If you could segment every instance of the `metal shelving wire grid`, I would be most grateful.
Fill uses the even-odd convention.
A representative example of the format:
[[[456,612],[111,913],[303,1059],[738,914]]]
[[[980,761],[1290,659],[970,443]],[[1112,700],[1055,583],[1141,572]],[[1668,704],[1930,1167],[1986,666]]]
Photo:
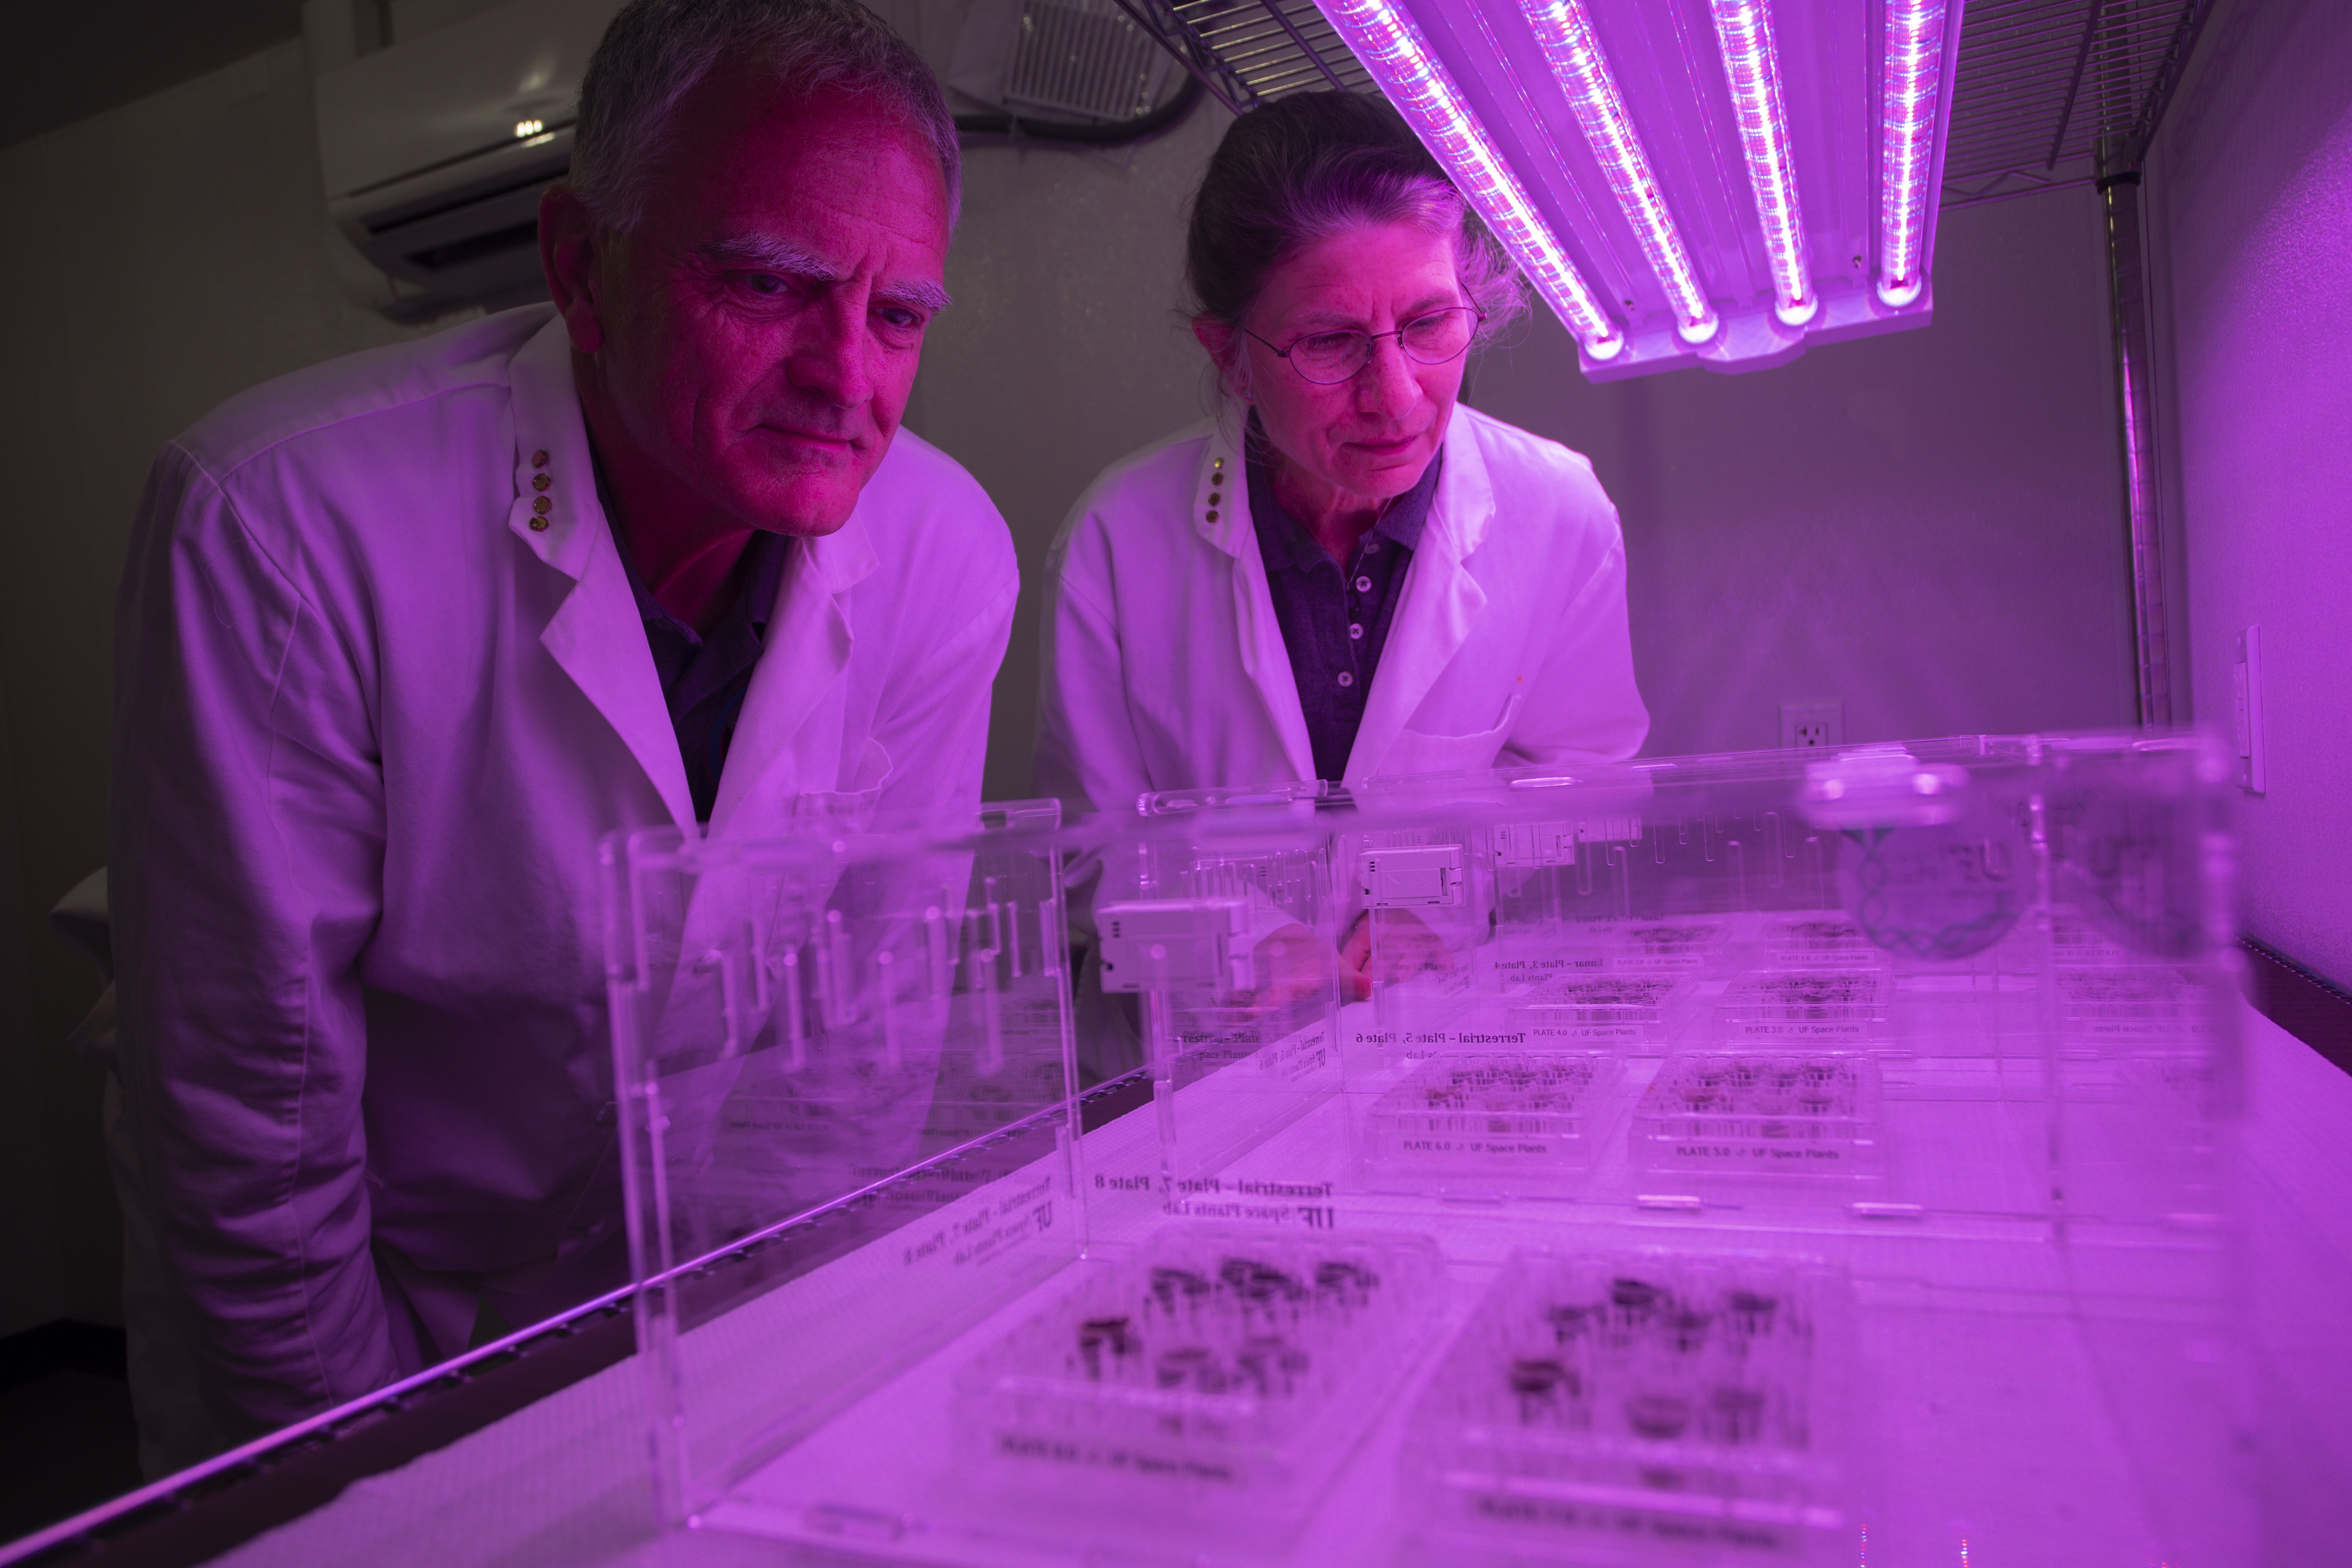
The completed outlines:
[[[2091,182],[2103,173],[2137,166],[2174,87],[2211,0],[1969,0],[1964,14],[1941,199],[1946,207]],[[2109,147],[2107,166],[2099,163],[2102,142]]]

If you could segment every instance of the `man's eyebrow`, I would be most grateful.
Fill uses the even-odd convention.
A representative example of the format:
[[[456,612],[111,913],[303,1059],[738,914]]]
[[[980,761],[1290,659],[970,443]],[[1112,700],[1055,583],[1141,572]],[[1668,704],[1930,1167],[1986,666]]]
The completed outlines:
[[[719,267],[758,267],[823,286],[841,282],[845,276],[839,268],[810,252],[767,235],[746,234],[707,242],[696,247],[696,253],[705,260]],[[915,307],[934,314],[949,308],[952,300],[942,286],[921,279],[882,286],[873,294],[876,302]]]
[[[875,290],[874,299],[878,302],[916,307],[934,314],[947,310],[951,304],[950,297],[942,286],[926,281],[914,280],[886,285]]]
[[[755,266],[818,283],[838,282],[843,275],[838,268],[816,256],[768,235],[746,234],[709,241],[696,247],[696,253],[707,261],[722,266]]]

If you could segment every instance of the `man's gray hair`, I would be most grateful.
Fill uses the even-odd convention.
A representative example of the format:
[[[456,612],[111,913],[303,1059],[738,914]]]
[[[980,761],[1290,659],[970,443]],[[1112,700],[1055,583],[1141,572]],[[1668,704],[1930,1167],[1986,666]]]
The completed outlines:
[[[688,94],[722,61],[755,60],[782,86],[803,94],[832,89],[870,94],[903,114],[936,153],[946,185],[950,228],[961,208],[961,158],[953,120],[937,79],[919,56],[882,20],[854,0],[633,0],[610,23],[591,58],[581,90],[569,184],[599,223],[625,233],[638,224],[674,141],[677,112]]]

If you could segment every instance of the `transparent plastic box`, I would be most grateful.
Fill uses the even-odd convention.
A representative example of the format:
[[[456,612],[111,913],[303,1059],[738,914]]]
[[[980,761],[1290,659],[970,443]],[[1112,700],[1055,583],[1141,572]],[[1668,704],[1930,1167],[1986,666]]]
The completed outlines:
[[[1426,1058],[1373,1103],[1366,1122],[1366,1160],[1374,1185],[1433,1184],[1460,1192],[1536,1192],[1559,1186],[1595,1160],[1622,1062],[1614,1054],[1598,1051],[1531,1050],[1500,1054],[1443,1054]]]
[[[1667,1059],[1643,1093],[1633,1116],[1634,1163],[1645,1171],[1688,1173],[1716,1177],[1875,1177],[1885,1174],[1883,1091],[1879,1061],[1867,1054],[1816,1052],[1786,1054],[1726,1050],[1682,1054]]]
[[[1327,1235],[1180,1224],[1156,1233],[1134,1259],[1092,1276],[972,1359],[956,1375],[956,1417],[965,1455],[1017,1490],[1064,1502],[1081,1490],[1097,1506],[1193,1514],[1296,1517],[1312,1505],[1379,1405],[1393,1363],[1425,1331],[1438,1306],[1444,1265],[1427,1237]]]
[[[1890,963],[1890,954],[1872,942],[1853,919],[1842,913],[1820,912],[1770,917],[1762,922],[1759,941],[1761,961],[1765,967],[1808,972],[1852,969],[1881,970]]]
[[[1523,1044],[1532,1048],[1610,1044],[1630,1048],[1664,1047],[1693,1011],[1698,996],[1696,984],[1671,975],[1612,974],[1565,976],[1544,982],[1507,1001],[1504,1016],[1510,1026],[1526,1033]]]
[[[1404,1470],[1421,1517],[1413,1545],[1418,1561],[1642,1564],[1666,1562],[1849,1563],[1869,1511],[1846,1384],[1861,1373],[1848,1286],[1841,1271],[1815,1258],[1654,1252],[1561,1255],[1530,1251],[1514,1255],[1488,1290],[1410,1415]]]
[[[1683,919],[1625,922],[1606,933],[1601,951],[1610,970],[1630,973],[1696,973],[1718,971],[1724,963],[1729,922],[1716,920]]]
[[[2056,975],[2062,1027],[2071,1042],[2113,1042],[2119,1046],[2193,1038],[2206,1027],[2207,996],[2197,976],[2170,966],[2134,965],[2107,968],[2074,968]]]
[[[1763,1045],[1856,1045],[1886,1039],[1892,978],[1874,969],[1853,967],[1812,970],[1778,969],[1744,974],[1727,987],[1717,1007],[1720,1039]]]

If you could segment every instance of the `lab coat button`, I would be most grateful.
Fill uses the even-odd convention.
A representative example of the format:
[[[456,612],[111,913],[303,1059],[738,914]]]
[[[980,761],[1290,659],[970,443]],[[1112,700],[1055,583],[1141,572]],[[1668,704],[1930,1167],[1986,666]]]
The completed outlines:
[[[538,532],[546,531],[549,526],[549,520],[542,516],[532,516],[530,520],[530,526],[532,531]]]
[[[534,511],[542,514],[548,513],[551,507],[551,500],[547,497],[543,495],[534,499],[533,507]]]
[[[532,483],[534,490],[543,491],[549,489],[552,481],[549,475],[542,473],[534,477]]]
[[[1212,509],[1206,512],[1206,521],[1213,522],[1218,521],[1220,513],[1215,510]]]
[[[550,455],[546,450],[541,449],[534,452],[532,458],[532,464],[534,468],[545,468],[550,460]]]

